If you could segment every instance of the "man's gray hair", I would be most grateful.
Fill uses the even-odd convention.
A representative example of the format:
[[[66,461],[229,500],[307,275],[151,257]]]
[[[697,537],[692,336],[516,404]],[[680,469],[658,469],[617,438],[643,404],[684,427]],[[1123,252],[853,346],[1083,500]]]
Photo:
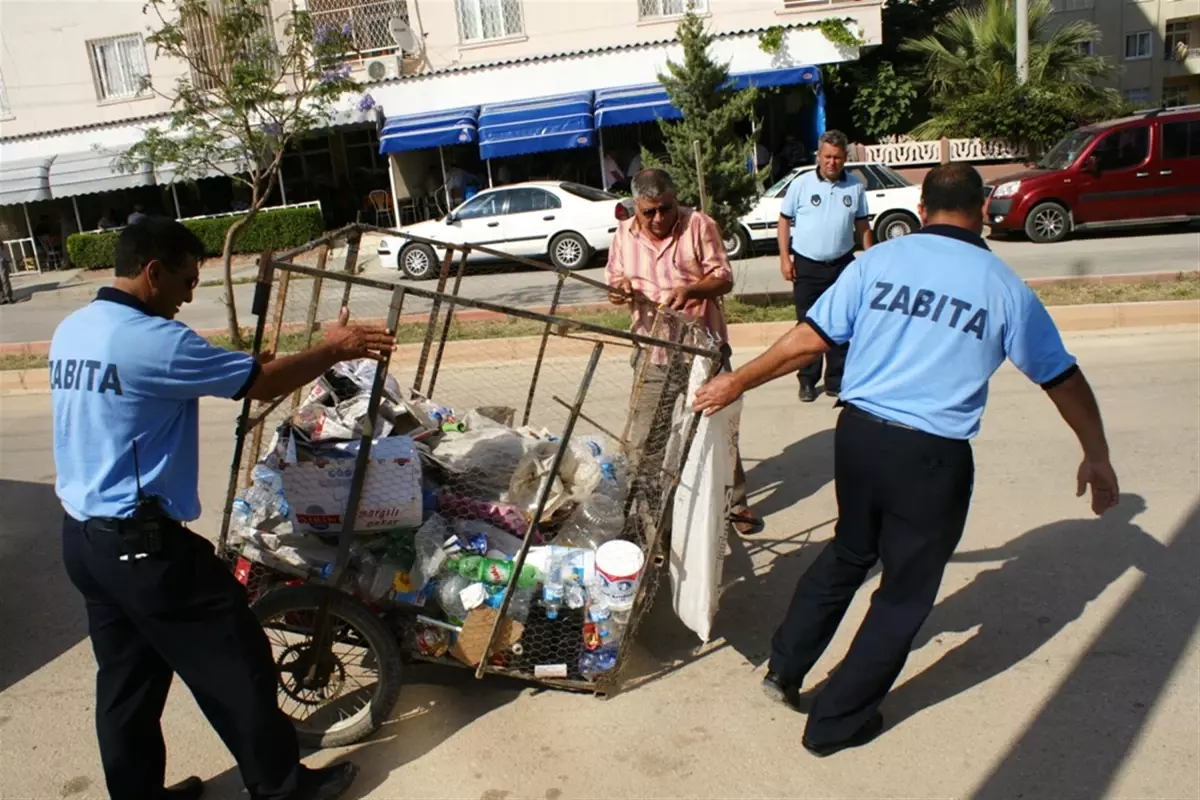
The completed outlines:
[[[818,146],[826,144],[848,151],[849,147],[848,137],[842,132],[836,129],[832,129],[827,131],[820,136]]]
[[[645,169],[637,172],[631,183],[632,194],[635,199],[642,198],[653,200],[675,193],[677,188],[669,173],[660,169]]]

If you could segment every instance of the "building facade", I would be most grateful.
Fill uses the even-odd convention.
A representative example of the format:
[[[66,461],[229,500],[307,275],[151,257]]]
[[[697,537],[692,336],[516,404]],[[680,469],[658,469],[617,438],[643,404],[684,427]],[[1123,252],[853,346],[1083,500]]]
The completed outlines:
[[[382,118],[532,100],[653,83],[669,59],[681,56],[674,29],[686,9],[696,10],[716,37],[712,50],[737,73],[748,75],[808,67],[806,93],[820,98],[819,65],[858,58],[859,47],[836,44],[821,32],[822,20],[838,20],[867,47],[881,43],[880,0],[306,0],[316,22],[349,30],[357,50],[346,55],[362,91],[344,97],[326,132],[298,143],[283,161],[283,184],[278,201],[318,200],[336,222],[368,207],[362,198],[372,189],[390,192],[393,202],[419,194],[423,176],[446,152],[379,154]],[[110,167],[114,156],[142,138],[147,127],[166,123],[172,86],[188,66],[158,57],[144,38],[157,20],[144,14],[142,0],[4,0],[0,55],[0,221],[6,238],[47,216],[49,228],[92,230],[104,216],[122,217],[135,204],[184,216],[223,212],[237,197],[211,180],[197,181],[184,192],[160,172],[118,176]],[[291,3],[269,0],[278,36]],[[782,29],[782,47],[761,47],[763,31]],[[454,157],[482,170],[477,148]],[[155,91],[143,91],[141,78],[148,75]],[[201,42],[212,32],[188,31]],[[599,155],[588,157],[599,174]],[[538,163],[525,172],[549,169]]]
[[[1089,44],[1089,52],[1105,56],[1119,67],[1111,85],[1120,90],[1126,101],[1145,107],[1165,106],[1170,107],[1200,103],[1200,0],[1053,0],[1055,23],[1060,25],[1079,20],[1092,21],[1100,30],[1100,39]]]

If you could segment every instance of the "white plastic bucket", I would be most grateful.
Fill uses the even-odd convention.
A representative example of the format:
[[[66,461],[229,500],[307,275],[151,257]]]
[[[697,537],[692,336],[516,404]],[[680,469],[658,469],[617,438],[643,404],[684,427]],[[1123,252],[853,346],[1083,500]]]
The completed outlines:
[[[632,542],[621,540],[613,540],[602,545],[596,550],[595,563],[596,573],[600,581],[600,589],[610,608],[617,610],[626,610],[632,607],[637,585],[646,559],[640,547]]]

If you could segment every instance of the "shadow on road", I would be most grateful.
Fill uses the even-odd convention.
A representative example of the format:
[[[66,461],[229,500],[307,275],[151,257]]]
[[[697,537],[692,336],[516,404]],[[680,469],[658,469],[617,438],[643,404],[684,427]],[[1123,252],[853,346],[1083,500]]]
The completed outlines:
[[[4,623],[0,628],[0,692],[32,674],[86,638],[87,632],[83,602],[66,575],[61,558],[61,536],[63,511],[52,484],[0,479],[0,508],[5,510],[0,538],[0,607],[3,611]]]
[[[1063,521],[1037,528],[997,548],[957,553],[952,560],[959,563],[1003,562],[1002,566],[980,573],[970,584],[938,603],[913,645],[917,649],[943,633],[980,627],[975,635],[889,694],[882,709],[890,727],[1016,667],[1073,622],[1116,580],[1132,568],[1145,576],[1043,710],[974,797],[981,798],[1104,796],[1200,622],[1200,582],[1194,568],[1200,561],[1200,505],[1166,546],[1131,521],[1147,507],[1139,495],[1125,494],[1118,507],[1101,518]]]
[[[801,531],[782,531],[767,518],[771,515],[788,509],[810,497],[834,479],[833,445],[833,428],[817,432],[787,446],[781,453],[747,468],[746,483],[750,505],[757,515],[767,521],[766,531],[753,539],[742,539],[731,532],[729,539],[729,552],[724,563],[724,580],[727,585],[714,626],[714,635],[722,637],[744,658],[757,667],[767,659],[771,635],[786,610],[797,581],[819,550],[814,539],[822,540],[831,535],[833,520],[810,520]],[[756,572],[754,558],[768,552],[773,556],[761,575]]]
[[[492,675],[478,681],[471,670],[418,664],[406,668],[403,688],[391,719],[370,739],[357,745],[335,760],[351,759],[361,770],[346,800],[366,797],[386,781],[392,771],[418,760],[482,717],[516,699],[530,684]],[[234,800],[247,795],[237,768],[232,768],[206,781],[206,797]],[[302,752],[302,757],[312,756],[312,751]],[[453,776],[447,776],[448,786],[453,784]]]

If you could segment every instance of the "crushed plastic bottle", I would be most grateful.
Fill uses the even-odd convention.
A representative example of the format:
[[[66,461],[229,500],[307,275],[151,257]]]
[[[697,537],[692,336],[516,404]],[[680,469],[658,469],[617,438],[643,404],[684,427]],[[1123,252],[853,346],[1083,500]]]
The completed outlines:
[[[471,580],[461,575],[451,573],[438,579],[437,596],[442,609],[450,620],[466,620],[467,610],[461,599],[461,592],[472,584]]]
[[[508,617],[514,619],[523,624],[527,622],[532,605],[534,593],[534,589],[524,589],[518,588],[514,593],[507,610]],[[488,597],[485,602],[488,607],[499,610],[506,594],[506,587],[489,586],[488,591]]]
[[[625,521],[618,503],[611,497],[601,494],[594,494],[579,505],[562,527],[554,542],[557,545],[593,550],[597,549],[604,543],[616,538],[621,534]]]
[[[557,619],[563,602],[564,586],[562,575],[564,564],[563,558],[555,556],[551,558],[544,577],[542,593],[542,604],[548,619]]]
[[[415,559],[410,574],[411,582],[416,591],[423,589],[427,583],[435,577],[444,565],[445,557],[443,546],[450,533],[444,518],[435,512],[418,530],[414,538]]]

